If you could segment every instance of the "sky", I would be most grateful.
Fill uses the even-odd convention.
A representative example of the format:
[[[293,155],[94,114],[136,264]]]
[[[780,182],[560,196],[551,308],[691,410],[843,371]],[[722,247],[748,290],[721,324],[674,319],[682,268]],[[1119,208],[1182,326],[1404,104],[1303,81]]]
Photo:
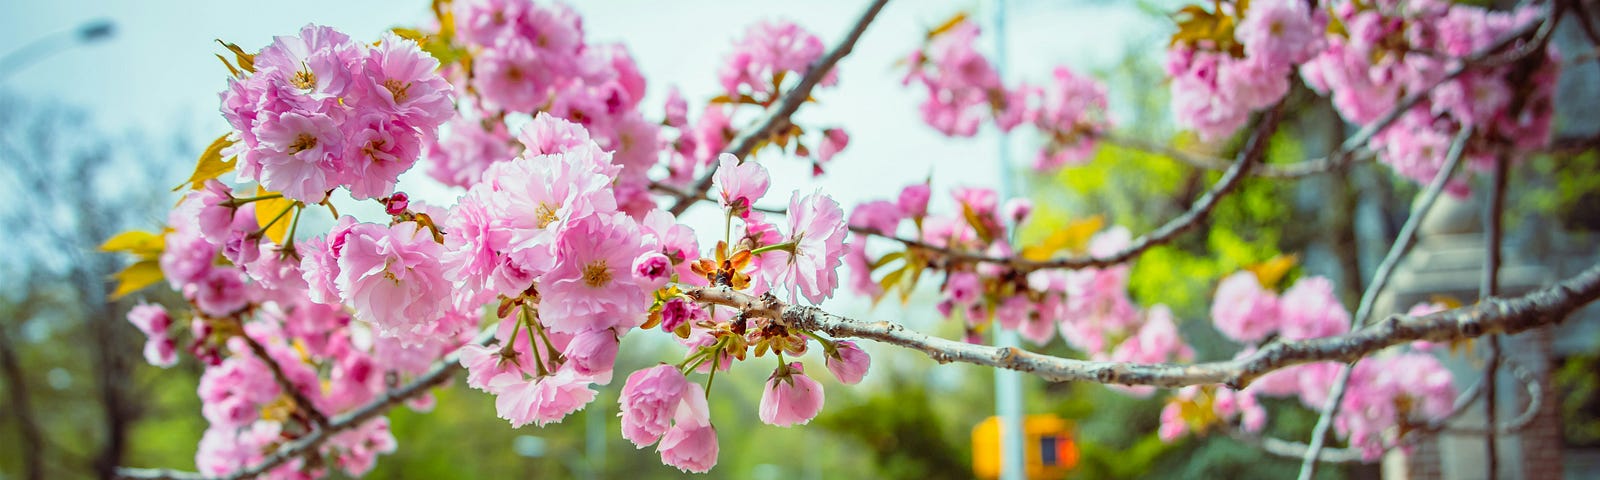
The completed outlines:
[[[0,73],[0,92],[63,103],[84,109],[108,136],[134,130],[160,139],[182,132],[195,139],[212,139],[228,129],[216,110],[228,73],[213,54],[225,52],[213,39],[235,43],[252,52],[269,43],[274,35],[293,34],[308,22],[333,26],[360,40],[372,40],[391,27],[424,25],[431,17],[426,0],[282,1],[267,2],[54,0],[46,2],[0,1],[0,56],[42,38],[66,38],[83,23],[105,19],[116,24],[112,38],[85,46],[55,39],[56,51],[17,71]],[[1001,168],[997,158],[1000,136],[990,127],[974,138],[947,139],[922,122],[916,113],[922,91],[902,86],[895,63],[919,45],[926,30],[963,10],[985,23],[985,41],[993,41],[993,0],[934,1],[902,0],[889,3],[849,56],[838,65],[839,85],[813,93],[818,103],[805,105],[795,119],[803,125],[844,127],[852,143],[827,166],[827,175],[813,179],[809,164],[769,153],[760,161],[772,171],[773,185],[764,204],[783,206],[794,189],[807,193],[821,188],[848,209],[867,200],[892,198],[902,186],[933,178],[935,211],[953,204],[942,193],[957,185],[999,185]],[[767,0],[667,2],[640,0],[600,0],[577,3],[589,43],[625,43],[650,84],[641,107],[648,117],[659,117],[668,87],[677,86],[689,100],[692,117],[717,91],[716,70],[746,26],[762,20],[788,19],[812,31],[830,46],[842,38],[869,2],[865,0],[779,1]],[[1043,83],[1058,64],[1084,73],[1107,69],[1132,52],[1159,61],[1171,23],[1136,9],[1134,2],[1011,0],[1007,2],[1008,78]],[[933,328],[940,320],[928,303],[903,308],[890,301],[878,306],[842,291],[826,304],[831,311],[856,317],[898,319],[916,328]],[[461,192],[428,179],[420,165],[401,177],[399,189],[422,201],[448,207]],[[720,215],[709,208],[692,209],[682,220],[704,233],[723,228]],[[1025,135],[1011,140],[1017,165],[1030,161],[1039,140]],[[351,208],[347,198],[340,212],[370,219],[382,215],[375,204]]]

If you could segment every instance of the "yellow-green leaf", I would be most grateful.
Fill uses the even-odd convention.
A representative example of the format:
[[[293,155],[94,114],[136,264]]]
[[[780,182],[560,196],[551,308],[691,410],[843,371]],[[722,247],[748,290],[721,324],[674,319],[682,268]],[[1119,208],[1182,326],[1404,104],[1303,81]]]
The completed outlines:
[[[159,257],[164,248],[164,233],[135,230],[130,230],[116,235],[105,241],[99,248],[104,252],[122,252],[135,255],[142,259],[148,259]]]
[[[226,160],[222,159],[222,150],[235,143],[228,139],[228,134],[224,134],[216,139],[211,145],[207,147],[198,160],[194,171],[188,180],[174,188],[174,192],[180,190],[187,186],[194,191],[203,188],[205,181],[215,178],[234,169],[237,162],[237,157],[231,157]]]
[[[897,259],[899,259],[905,256],[904,250],[887,254],[877,260],[871,265],[869,270],[874,271]]]
[[[224,57],[220,54],[214,54],[225,66],[229,71],[231,76],[235,78],[240,78],[242,74],[240,70],[236,67]]]
[[[985,224],[985,223],[970,206],[963,204],[962,207],[964,218],[973,229],[983,243],[987,244],[993,241],[993,234]]]
[[[1249,271],[1255,274],[1260,284],[1267,289],[1274,289],[1297,263],[1297,255],[1280,255],[1265,262],[1245,267]]]
[[[263,230],[265,237],[279,244],[283,244],[294,213],[289,211],[295,206],[296,202],[287,198],[279,197],[255,202],[255,212],[258,224]],[[274,193],[258,187],[257,196],[269,195]]]
[[[391,31],[402,38],[412,40],[421,43],[429,36],[415,29],[409,28],[398,27],[391,29]]]
[[[1084,250],[1092,236],[1102,228],[1104,222],[1102,216],[1096,215],[1085,219],[1070,222],[1065,226],[1054,231],[1045,239],[1037,244],[1025,247],[1021,253],[1023,258],[1034,261],[1041,261],[1048,260],[1061,250],[1078,251]]]
[[[224,42],[219,39],[214,40],[236,55],[236,61],[240,69],[250,72],[255,72],[254,63],[254,54],[249,54],[245,52],[236,44]]]
[[[967,20],[967,16],[966,12],[958,12],[943,22],[939,25],[929,30],[927,37],[929,40],[949,31]]]
[[[158,261],[154,259],[147,259],[132,264],[112,276],[119,284],[110,296],[113,300],[117,299],[161,281],[163,277]]]

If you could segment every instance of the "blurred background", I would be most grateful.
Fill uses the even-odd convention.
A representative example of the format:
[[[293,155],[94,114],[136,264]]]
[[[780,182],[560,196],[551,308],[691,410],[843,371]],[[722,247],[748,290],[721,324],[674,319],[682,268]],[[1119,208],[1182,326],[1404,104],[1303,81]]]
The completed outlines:
[[[128,2],[61,0],[0,3],[0,233],[7,248],[0,258],[0,478],[104,478],[116,465],[192,469],[194,448],[204,428],[195,392],[201,367],[189,359],[166,371],[145,365],[138,355],[142,337],[122,316],[139,301],[182,304],[177,296],[151,289],[119,301],[109,301],[107,278],[124,260],[94,250],[106,237],[128,228],[156,229],[177,197],[167,189],[184,178],[207,140],[226,130],[216,104],[229,73],[215,58],[217,38],[253,50],[310,22],[335,26],[357,39],[373,39],[391,27],[422,25],[430,19],[427,1]],[[919,91],[901,86],[896,61],[919,45],[927,29],[964,10],[991,27],[994,1],[893,1],[840,66],[840,83],[798,114],[804,122],[842,125],[852,141],[822,177],[812,178],[808,162],[769,161],[775,192],[822,187],[846,206],[893,195],[902,186],[932,177],[935,211],[954,203],[940,193],[956,185],[998,185],[1004,176],[1039,207],[1022,238],[1040,238],[1071,220],[1098,214],[1139,234],[1185,209],[1217,176],[1155,154],[1104,146],[1089,165],[1042,176],[1025,167],[1041,140],[1024,134],[1004,141],[992,128],[971,139],[946,139],[916,118]],[[735,368],[711,404],[722,447],[719,466],[705,478],[971,478],[987,443],[973,431],[996,410],[993,371],[964,365],[939,365],[918,354],[873,345],[873,368],[862,385],[846,388],[826,377],[827,407],[807,428],[776,428],[755,420],[765,368]],[[1404,218],[1416,186],[1371,162],[1291,183],[1252,179],[1223,203],[1204,230],[1153,250],[1135,264],[1130,295],[1142,305],[1171,305],[1200,361],[1231,357],[1237,348],[1212,330],[1205,316],[1217,278],[1284,253],[1299,253],[1300,274],[1333,278],[1350,307]],[[492,397],[457,384],[439,390],[431,414],[399,409],[390,414],[400,450],[381,459],[369,478],[532,477],[568,478],[679,477],[650,450],[637,450],[618,434],[614,383],[588,409],[550,427],[513,429],[493,414]],[[1008,77],[1042,83],[1057,64],[1093,75],[1108,84],[1118,134],[1155,143],[1195,144],[1171,124],[1161,66],[1178,1],[1014,0],[1007,3]],[[834,43],[867,2],[725,1],[665,5],[645,0],[608,0],[577,3],[589,41],[625,43],[650,83],[643,109],[657,117],[668,86],[680,87],[694,111],[717,93],[715,71],[745,26],[762,19],[789,18]],[[1135,398],[1094,385],[1054,384],[1022,377],[1023,412],[1057,417],[1076,457],[1073,469],[1051,473],[1079,478],[1280,478],[1294,474],[1299,460],[1281,459],[1219,434],[1165,444],[1154,436],[1163,397]],[[1600,70],[1582,65],[1568,68],[1561,85],[1557,143],[1569,148],[1524,162],[1513,173],[1508,234],[1511,293],[1562,278],[1594,262],[1600,215],[1600,159],[1593,152]],[[1555,447],[1568,476],[1592,473],[1600,440],[1600,334],[1592,321],[1569,321],[1563,329],[1518,340],[1551,389],[1551,434],[1519,444],[1515,453]],[[1413,260],[1397,275],[1391,309],[1443,294],[1470,303],[1475,295],[1476,264],[1449,261],[1451,249],[1472,250],[1480,209],[1468,198],[1448,201],[1424,235]],[[1274,140],[1268,162],[1290,163],[1324,153],[1350,132],[1325,103],[1296,84],[1289,123]],[[904,305],[842,295],[827,307],[846,316],[890,320],[953,339],[962,329],[934,312],[935,293],[925,288]],[[682,355],[678,344],[637,334],[625,341],[619,371]],[[1271,404],[1270,435],[1306,439],[1315,415],[1286,402]],[[418,168],[403,177],[399,188],[429,203],[449,205],[460,192],[429,180]],[[1443,437],[1442,476],[1472,478],[1470,442],[1454,447]],[[1381,476],[1380,466],[1348,465],[1323,471],[1328,478]],[[1556,33],[1563,53],[1591,49],[1569,23]],[[1450,360],[1463,373],[1478,367],[1469,351]],[[997,162],[1000,142],[1010,141],[1017,165]],[[721,225],[703,209],[686,217],[694,225]],[[1057,340],[1037,351],[1079,357]],[[1528,462],[1512,464],[1517,477],[1541,477]],[[1197,146],[1224,155],[1238,145]]]

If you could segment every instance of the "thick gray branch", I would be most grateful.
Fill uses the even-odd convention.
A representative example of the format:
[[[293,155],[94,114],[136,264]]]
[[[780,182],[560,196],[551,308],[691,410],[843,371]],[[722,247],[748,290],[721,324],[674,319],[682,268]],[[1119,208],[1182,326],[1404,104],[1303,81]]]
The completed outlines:
[[[1325,361],[1353,361],[1391,346],[1418,340],[1440,342],[1479,337],[1493,333],[1514,333],[1557,323],[1573,311],[1600,297],[1600,264],[1572,278],[1519,297],[1499,299],[1419,317],[1395,316],[1361,330],[1333,337],[1267,344],[1252,355],[1233,360],[1190,364],[1106,362],[1060,358],[1019,349],[977,345],[926,335],[886,321],[864,322],[832,314],[811,306],[787,305],[770,296],[759,298],[724,287],[693,287],[684,290],[695,301],[737,308],[751,315],[777,319],[790,327],[826,333],[833,336],[868,339],[920,351],[939,363],[958,362],[1021,371],[1052,381],[1082,381],[1108,384],[1143,385],[1172,388],[1204,384],[1223,384],[1239,390],[1266,373],[1290,366]]]

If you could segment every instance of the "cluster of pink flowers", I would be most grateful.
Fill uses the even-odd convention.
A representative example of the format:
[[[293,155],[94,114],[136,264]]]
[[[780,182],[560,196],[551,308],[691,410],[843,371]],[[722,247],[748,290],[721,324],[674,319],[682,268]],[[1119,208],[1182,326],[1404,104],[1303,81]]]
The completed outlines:
[[[149,364],[165,368],[176,364],[176,341],[171,335],[175,333],[171,329],[173,322],[165,308],[158,304],[141,304],[131,308],[127,315],[127,319],[139,330],[146,335],[147,339],[143,351],[144,357]]]
[[[1090,78],[1076,74],[1065,67],[1056,67],[1051,82],[1043,88],[1023,83],[1008,88],[988,59],[975,48],[980,29],[974,22],[962,19],[931,33],[927,43],[906,58],[909,69],[901,83],[909,85],[914,81],[925,88],[927,95],[920,107],[920,114],[926,123],[948,136],[967,137],[975,135],[984,120],[992,118],[998,128],[1005,132],[1025,123],[1032,123],[1045,140],[1035,163],[1037,169],[1044,170],[1080,163],[1089,158],[1099,137],[1109,128],[1105,87]]]
[[[1553,46],[1534,53],[1530,61],[1489,67],[1469,66],[1465,73],[1426,90],[1462,64],[1462,59],[1486,50],[1518,28],[1537,20],[1541,7],[1527,6],[1504,13],[1440,0],[1419,1],[1336,2],[1330,7],[1334,18],[1345,26],[1344,31],[1327,35],[1327,47],[1302,67],[1301,74],[1312,88],[1329,94],[1340,116],[1356,124],[1372,123],[1394,108],[1406,94],[1427,91],[1427,96],[1372,139],[1372,146],[1381,159],[1402,175],[1426,184],[1442,167],[1452,138],[1464,127],[1475,130],[1465,156],[1468,165],[1482,170],[1492,166],[1497,147],[1503,145],[1519,150],[1535,149],[1547,144],[1553,112],[1552,98],[1560,65]],[[1451,192],[1464,193],[1467,187],[1464,180],[1451,184]],[[1514,42],[1512,48],[1524,48],[1521,42]]]
[[[169,283],[193,305],[188,330],[174,329],[175,319],[160,306],[142,304],[129,312],[129,321],[149,336],[145,356],[150,363],[163,366],[175,364],[180,337],[188,336],[188,350],[207,366],[198,391],[209,426],[196,453],[196,465],[207,475],[224,475],[261,462],[272,448],[316,428],[307,407],[329,416],[365,405],[391,386],[385,378],[407,378],[428,368],[427,358],[436,358],[459,346],[472,321],[470,316],[442,313],[431,300],[445,292],[438,278],[437,244],[408,221],[389,226],[342,220],[330,238],[280,245],[264,238],[248,198],[239,198],[225,185],[214,180],[189,193],[170,216],[160,266]],[[319,450],[327,462],[315,468],[299,458],[269,472],[271,478],[302,478],[322,476],[330,465],[349,475],[359,475],[371,469],[376,456],[396,448],[385,418],[379,417],[334,437]],[[299,405],[281,386],[252,343],[268,356],[309,405]],[[419,318],[410,315],[432,315],[431,331],[401,328]],[[378,326],[376,338],[361,332],[357,325]],[[346,307],[368,323],[352,323]],[[411,403],[414,408],[426,409],[428,399]]]
[[[747,95],[756,98],[771,98],[780,93],[777,89],[783,77],[789,74],[805,75],[823,55],[825,48],[820,38],[796,24],[786,21],[762,21],[747,27],[744,37],[736,43],[736,48],[719,71],[719,80],[726,94],[732,97]],[[837,83],[837,73],[831,70],[821,79],[820,86],[831,86]]]
[[[646,91],[646,82],[628,51],[620,44],[589,44],[585,38],[581,19],[569,6],[559,3],[547,5],[528,0],[474,0],[454,2],[454,43],[471,53],[470,61],[446,66],[458,88],[471,93],[461,107],[461,115],[451,122],[449,134],[427,148],[433,164],[428,173],[447,185],[469,187],[477,182],[493,164],[510,160],[521,150],[514,145],[521,141],[523,148],[535,149],[522,134],[513,139],[507,126],[532,116],[551,115],[583,126],[595,142],[611,153],[620,170],[616,175],[616,199],[623,210],[638,216],[653,207],[647,173],[657,162],[663,145],[659,124],[645,119],[637,108]]]
[[[1166,61],[1166,73],[1170,76],[1174,115],[1179,124],[1191,128],[1205,141],[1222,139],[1238,130],[1249,118],[1250,113],[1274,104],[1288,94],[1290,74],[1295,66],[1312,58],[1322,47],[1322,33],[1327,22],[1305,2],[1296,0],[1256,0],[1248,3],[1248,11],[1240,10],[1241,2],[1218,3],[1218,11],[1204,14],[1238,21],[1232,29],[1217,29],[1219,38],[1192,38],[1186,28],[1175,36]],[[1203,15],[1188,10],[1188,15]],[[1207,25],[1199,28],[1210,29],[1216,28]]]
[[[776,102],[784,92],[809,73],[825,53],[821,39],[797,24],[782,20],[758,22],[748,26],[720,67],[718,78],[724,93],[709,102],[694,123],[689,122],[687,100],[675,89],[669,92],[663,123],[674,131],[662,134],[667,144],[667,176],[662,182],[681,188],[688,187],[718,160],[720,154],[738,133],[731,122],[743,112],[753,113],[762,111]],[[823,174],[823,166],[849,145],[849,134],[841,128],[825,128],[815,141],[804,139],[805,129],[792,125],[792,130],[775,132],[788,140],[775,142],[782,148],[792,142],[794,155],[810,159],[815,176]],[[837,70],[830,70],[824,74],[818,84],[819,89],[837,85]]]
[[[1048,344],[1058,332],[1067,344],[1101,360],[1163,362],[1193,359],[1193,351],[1178,334],[1172,312],[1162,304],[1141,310],[1127,297],[1128,265],[1067,271],[1044,269],[1018,273],[1005,263],[951,263],[940,288],[943,297],[937,308],[946,317],[962,316],[966,321],[969,342],[980,343],[979,332],[993,321],[1039,345]],[[884,235],[895,235],[903,224],[921,225],[915,237],[937,247],[1001,257],[1013,255],[1018,248],[1009,242],[1007,232],[1020,226],[1029,216],[1032,204],[1020,198],[1001,206],[994,191],[980,188],[958,188],[952,192],[960,214],[928,216],[929,186],[919,184],[905,188],[896,201],[878,200],[859,205],[850,217],[852,227]],[[882,255],[875,257],[866,249],[868,235],[858,235],[845,259],[849,264],[852,288],[863,295],[880,296],[885,293],[874,275],[874,265],[883,266]],[[1127,247],[1132,237],[1126,229],[1115,227],[1092,236],[1085,253],[1105,256]],[[1133,387],[1130,392],[1147,395],[1153,389]]]
[[[1360,360],[1355,366],[1334,424],[1337,433],[1362,450],[1367,460],[1374,460],[1386,449],[1396,445],[1400,437],[1396,428],[1418,420],[1433,421],[1450,415],[1456,395],[1452,374],[1420,345],[1406,350],[1398,349]],[[1275,333],[1283,340],[1301,340],[1339,335],[1349,331],[1350,315],[1338,300],[1331,282],[1319,276],[1301,279],[1279,296],[1259,283],[1255,274],[1246,271],[1231,275],[1220,283],[1212,309],[1213,323],[1228,338],[1248,344],[1258,342]],[[1198,426],[1183,414],[1186,406],[1204,407],[1206,402],[1196,400],[1206,394],[1216,418],[1229,422],[1242,415],[1242,429],[1258,432],[1265,423],[1266,410],[1256,401],[1257,396],[1296,397],[1307,409],[1320,410],[1325,404],[1342,365],[1331,361],[1288,367],[1265,375],[1240,392],[1221,387],[1203,392],[1195,386],[1181,390],[1162,412],[1161,438],[1169,442]],[[1420,305],[1412,314],[1426,313],[1437,306]],[[1253,353],[1253,345],[1238,353],[1242,357]]]
[[[353,197],[360,199],[385,197],[391,193],[398,175],[413,166],[425,141],[433,136],[437,127],[454,115],[452,88],[437,71],[440,62],[422,52],[415,42],[389,34],[372,47],[357,44],[344,34],[328,27],[308,25],[296,36],[281,36],[254,57],[253,72],[233,80],[221,95],[223,116],[234,129],[236,142],[229,150],[239,156],[239,179],[255,181],[294,200],[317,204],[335,187],[347,187]]]
[[[1219,285],[1211,311],[1213,325],[1228,338],[1246,344],[1253,344],[1274,333],[1287,340],[1299,340],[1344,334],[1349,330],[1350,315],[1344,308],[1336,295],[1332,282],[1322,277],[1310,277],[1302,279],[1279,296],[1275,292],[1262,287],[1255,274],[1248,271],[1241,271],[1225,278]]]
[[[583,127],[542,113],[521,131],[527,149],[515,160],[493,164],[446,215],[446,235],[439,264],[452,283],[433,299],[475,312],[491,300],[503,298],[499,324],[499,348],[472,346],[464,348],[460,363],[469,370],[469,384],[496,396],[498,414],[515,426],[556,422],[592,401],[596,393],[588,385],[610,383],[620,340],[628,331],[645,323],[653,292],[670,280],[670,262],[662,252],[666,232],[653,231],[653,227],[672,224],[671,219],[652,221],[659,211],[652,211],[642,223],[621,212],[612,187],[620,168],[612,162],[613,155],[591,140]],[[695,255],[694,244],[671,246],[678,255]],[[515,312],[506,310],[507,301],[517,305]]]

